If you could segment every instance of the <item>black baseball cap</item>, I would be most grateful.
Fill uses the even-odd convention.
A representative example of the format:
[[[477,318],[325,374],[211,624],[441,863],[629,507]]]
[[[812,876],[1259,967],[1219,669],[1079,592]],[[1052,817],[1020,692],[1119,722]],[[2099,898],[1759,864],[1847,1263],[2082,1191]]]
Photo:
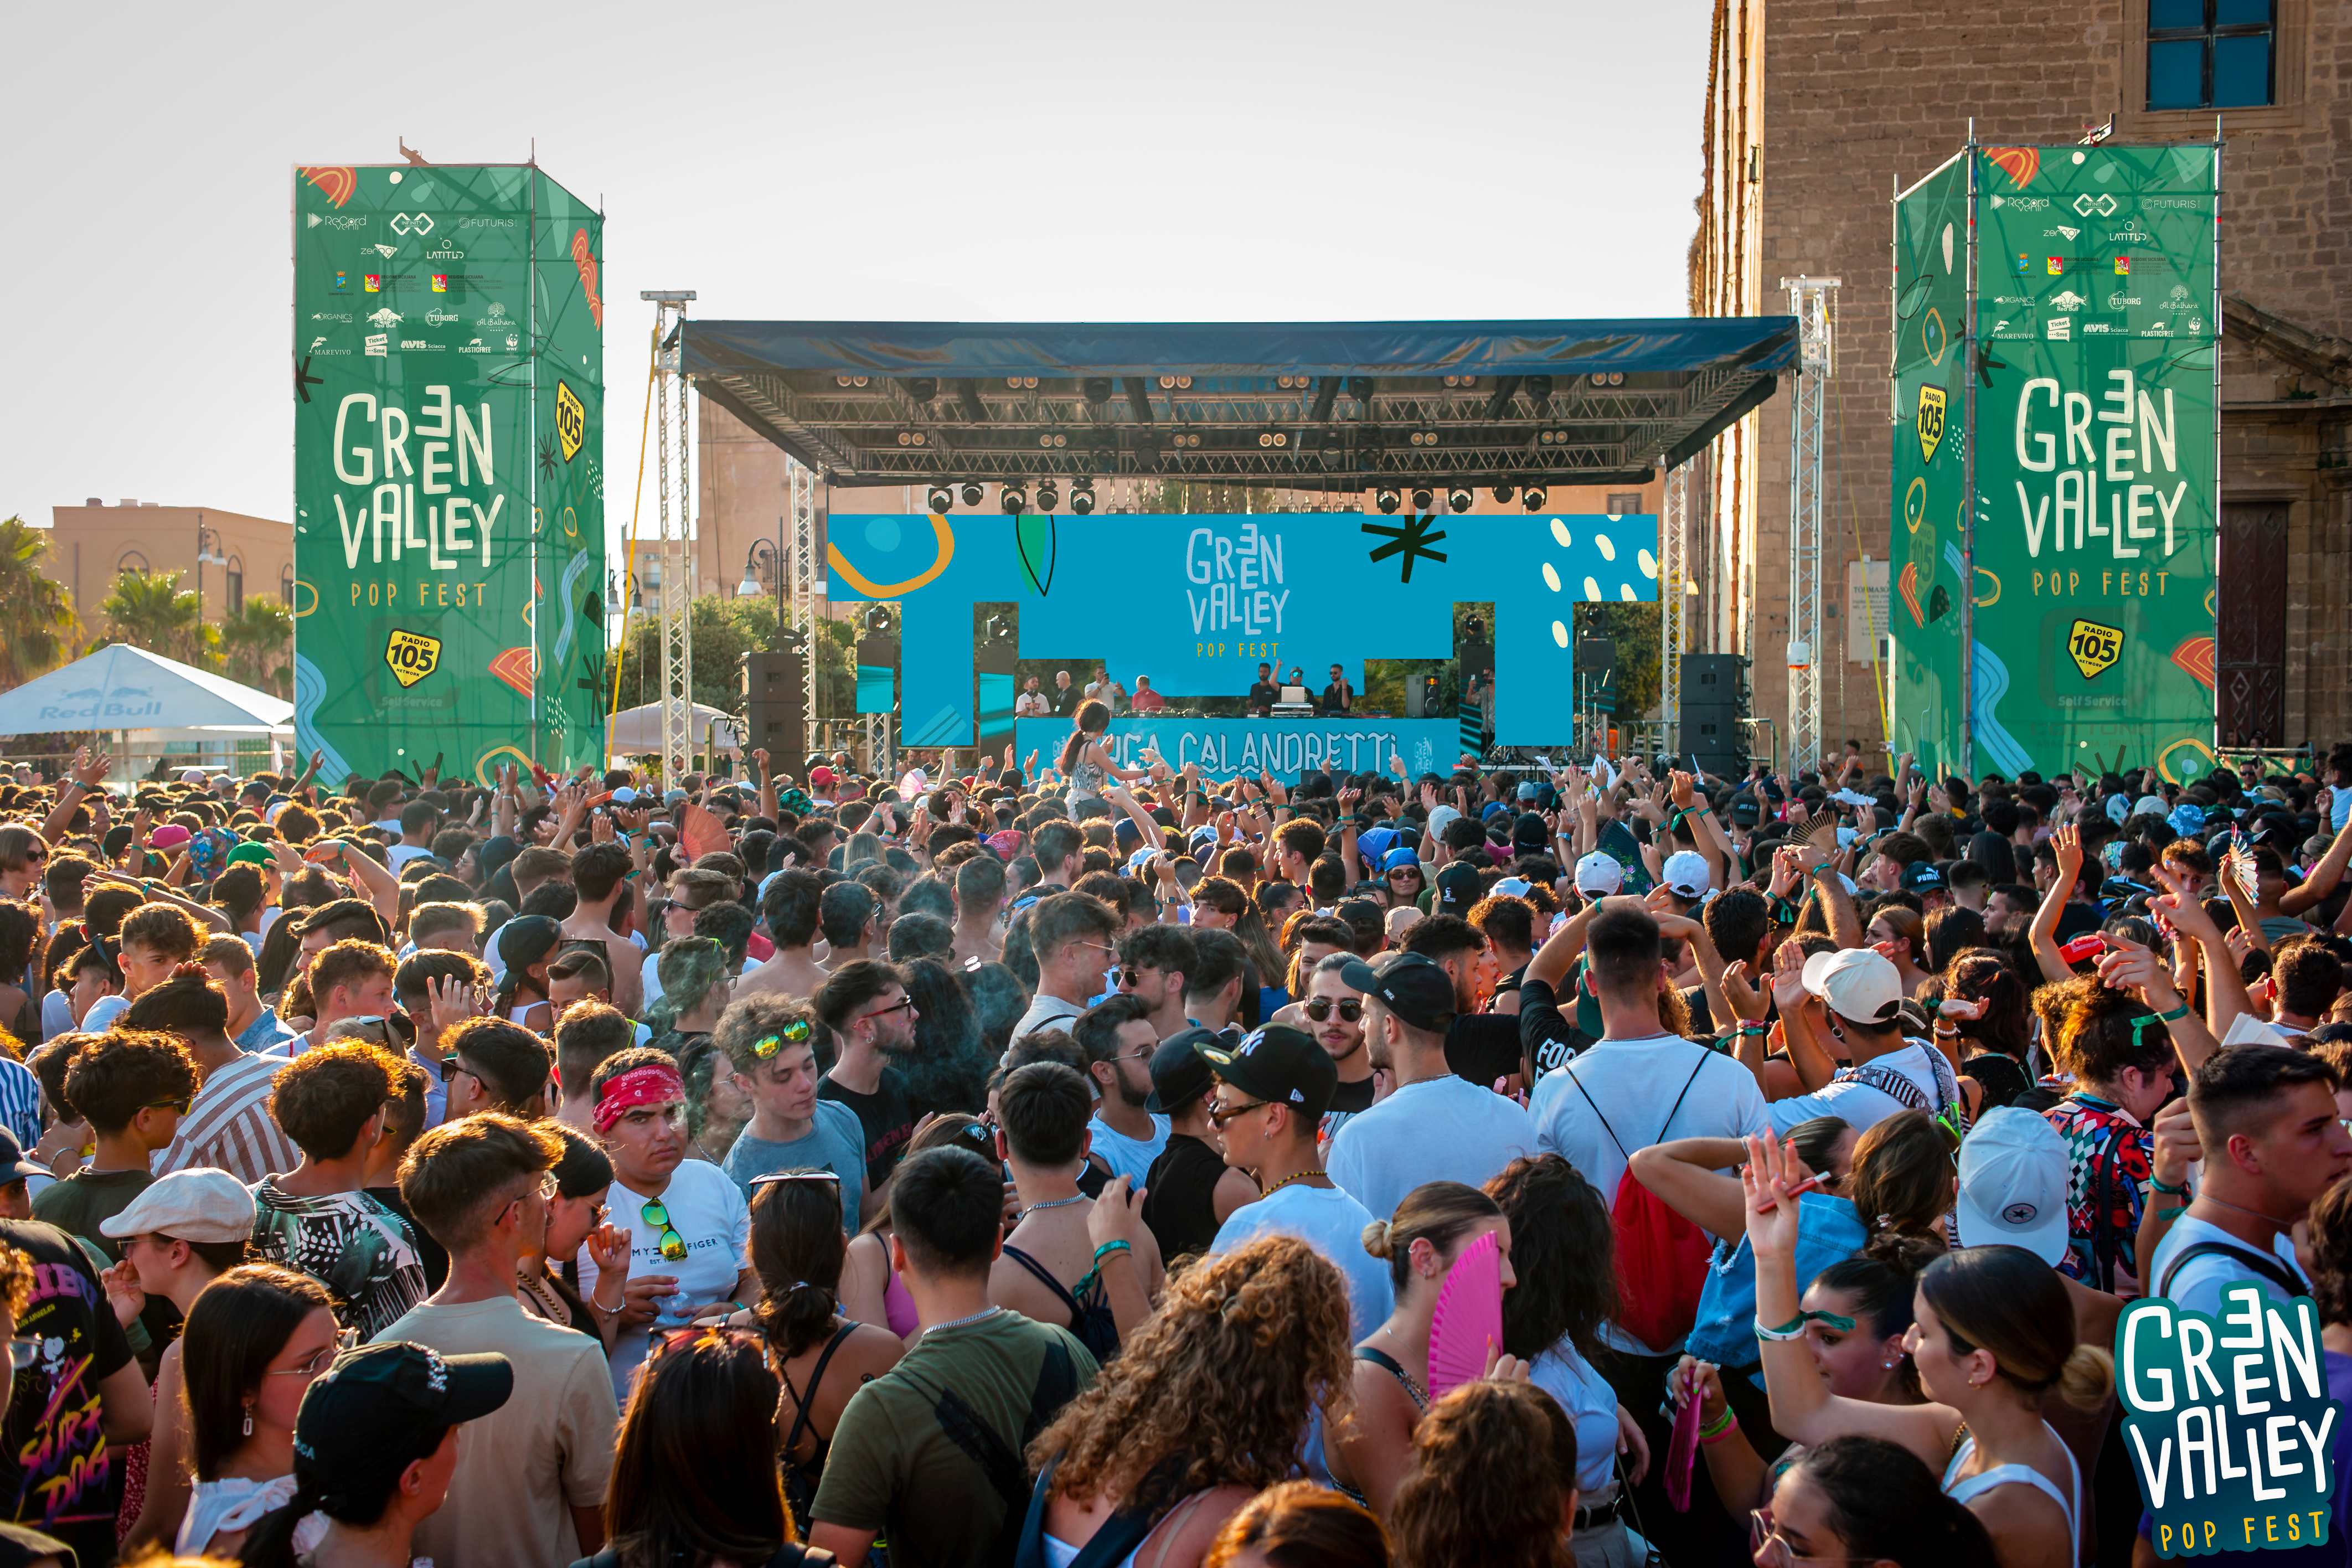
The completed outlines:
[[[1435,902],[1436,912],[1465,916],[1482,897],[1482,886],[1477,870],[1466,862],[1454,862],[1436,874],[1435,882],[1437,896]]]
[[[1195,1026],[1182,1030],[1160,1043],[1149,1062],[1152,1089],[1145,1106],[1149,1111],[1169,1115],[1181,1112],[1210,1089],[1213,1081],[1213,1070],[1200,1053],[1202,1047],[1223,1049],[1223,1043],[1214,1031]]]
[[[520,974],[532,964],[543,961],[562,942],[561,923],[545,915],[520,915],[507,921],[498,931],[497,945],[507,973]]]
[[[293,1445],[297,1479],[303,1489],[326,1500],[383,1489],[358,1483],[396,1467],[404,1469],[432,1432],[488,1415],[504,1405],[514,1389],[514,1372],[509,1358],[496,1353],[446,1355],[414,1342],[393,1341],[362,1345],[341,1352],[310,1385],[299,1405]]]
[[[11,1131],[0,1128],[0,1185],[8,1184],[35,1176],[50,1177],[52,1173],[26,1160],[19,1142]]]
[[[1903,890],[1916,892],[1944,889],[1948,886],[1945,875],[1936,861],[1924,859],[1906,863],[1899,875],[1899,886]]]
[[[1304,1031],[1286,1026],[1268,1025],[1231,1044],[1213,1036],[1192,1046],[1213,1075],[1258,1100],[1284,1105],[1306,1117],[1318,1120],[1328,1109],[1338,1086],[1337,1067],[1320,1045]],[[1208,1031],[1195,1030],[1186,1035],[1207,1035]]]
[[[1455,988],[1453,981],[1434,961],[1417,953],[1392,952],[1381,954],[1369,963],[1360,959],[1350,960],[1339,973],[1343,983],[1378,999],[1410,1027],[1440,1034],[1448,1028],[1455,1013]]]

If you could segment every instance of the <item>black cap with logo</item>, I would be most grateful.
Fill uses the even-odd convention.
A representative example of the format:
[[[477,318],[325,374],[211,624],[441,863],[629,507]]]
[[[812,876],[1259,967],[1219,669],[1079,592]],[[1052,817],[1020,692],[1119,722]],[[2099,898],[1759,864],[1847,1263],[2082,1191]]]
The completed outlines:
[[[1319,1119],[1328,1108],[1338,1087],[1337,1068],[1329,1056],[1314,1038],[1303,1031],[1286,1026],[1269,1025],[1244,1037],[1236,1045],[1212,1037],[1192,1046],[1216,1077],[1257,1100],[1285,1105],[1311,1119]],[[1204,1036],[1207,1031],[1187,1031]]]
[[[1439,871],[1435,879],[1436,893],[1435,912],[1465,916],[1482,899],[1482,884],[1476,868],[1464,862],[1454,862]]]
[[[1339,973],[1343,983],[1378,1000],[1410,1027],[1431,1033],[1443,1033],[1451,1026],[1455,1011],[1455,989],[1453,980],[1433,960],[1417,953],[1389,952],[1379,955],[1370,963],[1351,959]]]
[[[432,1433],[489,1415],[503,1405],[513,1392],[514,1372],[509,1358],[496,1353],[445,1355],[421,1344],[394,1341],[366,1344],[341,1352],[305,1392],[299,1408],[293,1447],[297,1479],[302,1490],[319,1498],[332,1516],[334,1501],[345,1495],[380,1493],[381,1488],[353,1483],[415,1461]]]

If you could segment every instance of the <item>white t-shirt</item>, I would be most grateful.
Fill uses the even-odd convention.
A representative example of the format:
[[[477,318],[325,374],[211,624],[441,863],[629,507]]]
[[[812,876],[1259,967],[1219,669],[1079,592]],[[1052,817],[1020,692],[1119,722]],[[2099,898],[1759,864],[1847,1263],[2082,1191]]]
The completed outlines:
[[[2260,1287],[2267,1298],[2283,1304],[2290,1299],[2274,1284],[2235,1258],[2207,1253],[2183,1264],[2167,1283],[2165,1278],[2173,1259],[2189,1247],[2200,1243],[2221,1243],[2242,1253],[2259,1253],[2262,1249],[2202,1220],[2185,1215],[2175,1222],[2157,1248],[2145,1282],[2149,1295],[2164,1294],[2181,1310],[2217,1315],[2223,1310],[2221,1292],[2225,1287],[2249,1280]],[[2275,1237],[2271,1250],[2307,1294],[2309,1280],[2294,1257],[2291,1236],[2284,1231]]]
[[[1531,1110],[1542,1150],[1560,1154],[1597,1189],[1604,1208],[1613,1205],[1630,1152],[1673,1138],[1738,1137],[1766,1131],[1770,1123],[1762,1092],[1750,1070],[1736,1060],[1676,1036],[1602,1039],[1566,1065],[1542,1077],[1533,1093]]]
[[[1616,1396],[1612,1386],[1566,1339],[1537,1356],[1529,1370],[1529,1382],[1553,1397],[1574,1424],[1578,1447],[1577,1488],[1588,1496],[1594,1495],[1612,1482],[1618,1434]]]
[[[1040,991],[1014,1026],[1013,1038],[1037,1030],[1059,1028],[1066,1032],[1067,1025],[1084,1011],[1083,1006]]]
[[[100,1032],[105,1030],[130,1007],[131,999],[118,994],[101,997],[93,1004],[78,1026],[81,1031]]]
[[[1152,1163],[1165,1148],[1170,1135],[1170,1118],[1155,1113],[1150,1117],[1155,1133],[1150,1141],[1135,1140],[1109,1126],[1098,1115],[1088,1121],[1092,1152],[1099,1156],[1114,1176],[1129,1176],[1133,1188],[1140,1190]]]
[[[649,952],[640,968],[643,996],[640,1012],[647,1009],[664,994],[658,973],[659,952]]]
[[[1264,1234],[1280,1234],[1301,1239],[1341,1270],[1348,1283],[1352,1342],[1365,1339],[1393,1310],[1392,1281],[1388,1263],[1364,1251],[1361,1236],[1374,1217],[1348,1193],[1338,1188],[1318,1188],[1294,1184],[1238,1209],[1223,1223],[1209,1250],[1213,1256],[1234,1251]]]
[[[1406,1194],[1429,1181],[1450,1180],[1478,1187],[1515,1158],[1537,1152],[1536,1130],[1524,1108],[1489,1089],[1450,1074],[1401,1087],[1349,1121],[1334,1135],[1326,1165],[1332,1181],[1357,1199],[1373,1218],[1389,1218]]]
[[[1910,1109],[1887,1092],[1868,1083],[1850,1079],[1830,1082],[1818,1091],[1772,1101],[1769,1109],[1773,1131],[1783,1135],[1805,1121],[1825,1116],[1837,1116],[1861,1132],[1901,1110]],[[1941,1112],[1958,1090],[1948,1064],[1930,1044],[1912,1040],[1904,1047],[1874,1058],[1869,1066],[1884,1068],[1918,1088],[1930,1115]],[[1940,1075],[1935,1070],[1940,1062],[1945,1070]]]
[[[748,1257],[749,1207],[735,1183],[717,1164],[689,1158],[677,1167],[660,1198],[672,1227],[687,1246],[687,1258],[674,1262],[660,1256],[661,1227],[647,1223],[642,1212],[651,1200],[615,1179],[607,1196],[611,1224],[629,1233],[631,1241],[631,1278],[667,1275],[677,1279],[677,1292],[667,1300],[652,1328],[656,1331],[685,1325],[693,1310],[730,1297]],[[616,1397],[625,1404],[631,1379],[648,1352],[649,1330],[642,1327],[623,1335],[611,1352],[610,1363]],[[584,1299],[593,1291],[599,1270],[583,1247],[578,1264],[581,1293]]]
[[[430,846],[412,846],[404,844],[394,844],[386,848],[386,858],[388,868],[396,873],[413,860],[430,857],[432,853]]]

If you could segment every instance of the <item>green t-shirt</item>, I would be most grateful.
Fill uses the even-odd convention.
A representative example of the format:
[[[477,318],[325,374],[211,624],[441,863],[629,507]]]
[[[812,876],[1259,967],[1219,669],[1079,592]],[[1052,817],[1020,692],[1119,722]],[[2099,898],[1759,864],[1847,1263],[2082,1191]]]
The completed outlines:
[[[33,1217],[67,1232],[103,1258],[96,1268],[121,1262],[121,1243],[100,1233],[100,1223],[121,1213],[155,1179],[148,1171],[131,1170],[95,1173],[82,1169],[41,1190],[33,1202]],[[152,1293],[136,1321],[131,1348],[152,1380],[159,1365],[162,1351],[176,1331],[180,1315],[167,1297]]]
[[[1095,1359],[1070,1332],[1005,1310],[982,1321],[927,1334],[887,1373],[857,1390],[843,1412],[828,1451],[813,1512],[815,1520],[851,1530],[878,1532],[890,1542],[894,1561],[940,1568],[971,1568],[983,1562],[1005,1515],[1004,1502],[984,1473],[944,1431],[935,1412],[940,1394],[950,1389],[1007,1448],[1019,1455],[1032,1436],[1032,1406],[1047,1347],[1058,1342],[1068,1354],[1080,1389],[1098,1370]]]

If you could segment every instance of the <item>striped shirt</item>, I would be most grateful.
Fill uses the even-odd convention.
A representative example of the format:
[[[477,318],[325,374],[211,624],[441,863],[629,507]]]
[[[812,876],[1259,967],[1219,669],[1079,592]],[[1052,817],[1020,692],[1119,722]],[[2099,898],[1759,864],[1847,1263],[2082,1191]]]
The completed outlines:
[[[158,1176],[184,1169],[210,1167],[226,1170],[248,1186],[268,1175],[294,1171],[301,1153],[269,1115],[268,1102],[277,1074],[289,1064],[287,1058],[247,1053],[208,1073],[171,1144],[157,1155],[152,1168]]]
[[[5,1126],[16,1138],[22,1150],[30,1150],[40,1139],[42,1129],[40,1082],[29,1068],[14,1059],[0,1056],[0,1126]]]

